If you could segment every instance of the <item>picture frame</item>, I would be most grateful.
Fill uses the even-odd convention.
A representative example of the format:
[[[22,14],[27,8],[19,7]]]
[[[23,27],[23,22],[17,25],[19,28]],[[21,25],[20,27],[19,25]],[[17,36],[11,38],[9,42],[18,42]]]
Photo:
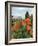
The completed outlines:
[[[37,3],[25,2],[18,2],[14,1],[16,2],[12,1],[6,1],[5,4],[5,44],[9,45],[10,44],[19,44],[32,43],[36,43],[37,41]],[[26,31],[25,32],[25,33],[22,32]],[[30,19],[29,20],[29,18],[30,18]],[[15,25],[16,25],[16,26],[15,27]],[[29,34],[29,32],[30,32],[30,33]]]

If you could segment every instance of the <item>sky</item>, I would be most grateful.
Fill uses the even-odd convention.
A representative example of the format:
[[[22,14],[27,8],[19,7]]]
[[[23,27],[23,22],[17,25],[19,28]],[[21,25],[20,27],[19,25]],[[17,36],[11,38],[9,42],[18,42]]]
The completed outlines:
[[[24,20],[26,12],[28,11],[30,15],[33,14],[33,8],[21,7],[12,7],[11,14],[13,16],[19,16],[23,18]]]

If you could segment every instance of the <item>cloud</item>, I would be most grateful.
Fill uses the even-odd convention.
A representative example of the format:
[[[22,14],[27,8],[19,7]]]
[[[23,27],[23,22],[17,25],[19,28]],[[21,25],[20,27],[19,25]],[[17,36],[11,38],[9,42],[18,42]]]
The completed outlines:
[[[17,16],[23,16],[21,17],[25,16],[26,10],[27,12],[28,10],[29,14],[33,13],[33,8],[29,8],[23,7],[12,7],[12,15]]]

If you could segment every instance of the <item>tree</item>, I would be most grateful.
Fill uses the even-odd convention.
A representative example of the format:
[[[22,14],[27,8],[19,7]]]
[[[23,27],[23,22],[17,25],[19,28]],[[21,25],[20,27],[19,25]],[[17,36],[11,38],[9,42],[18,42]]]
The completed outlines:
[[[25,19],[29,17],[29,12],[27,11],[25,15]]]
[[[31,14],[31,24],[33,21],[33,14]]]

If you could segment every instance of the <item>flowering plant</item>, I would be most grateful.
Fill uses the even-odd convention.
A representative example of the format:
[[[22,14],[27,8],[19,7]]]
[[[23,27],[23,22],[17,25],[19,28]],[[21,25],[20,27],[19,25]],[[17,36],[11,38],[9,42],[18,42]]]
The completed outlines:
[[[33,19],[32,14],[30,17],[29,14],[30,13],[26,12],[25,17],[25,19],[23,20],[16,20],[15,23],[13,22],[14,24],[15,25],[11,26],[11,38],[28,38],[33,37],[32,34],[33,33],[32,29],[32,25]]]

